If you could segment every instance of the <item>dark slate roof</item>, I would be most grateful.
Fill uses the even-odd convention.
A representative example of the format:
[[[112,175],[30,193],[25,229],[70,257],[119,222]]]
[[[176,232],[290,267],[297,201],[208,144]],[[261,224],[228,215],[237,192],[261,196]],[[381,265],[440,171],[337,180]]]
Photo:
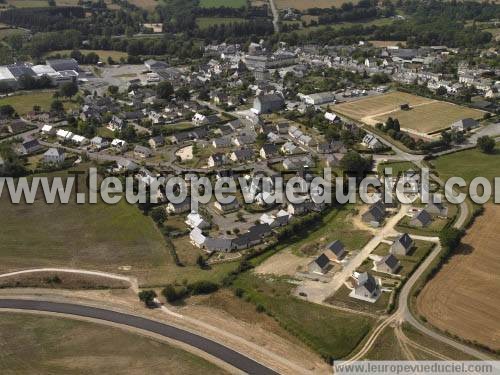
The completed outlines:
[[[429,224],[432,220],[431,215],[424,209],[417,214],[414,219],[419,221],[423,224],[425,225]]]
[[[271,233],[271,228],[269,224],[265,223],[266,224],[257,224],[249,228],[249,232],[260,237],[268,235]]]
[[[330,262],[329,258],[324,254],[321,254],[321,255],[313,261],[322,269],[326,267]]]
[[[363,284],[366,289],[371,293],[373,293],[377,288],[377,283],[375,279],[371,274],[367,274],[367,278],[364,284]]]
[[[399,265],[399,261],[393,254],[389,254],[385,256],[385,257],[381,259],[381,263],[385,263],[389,268],[394,269]]]
[[[276,154],[278,153],[278,149],[276,145],[274,144],[267,143],[262,146],[262,149],[263,147],[265,153],[268,154]]]
[[[246,148],[247,149],[243,149],[235,150],[234,153],[236,155],[237,159],[249,159],[253,157],[254,155],[254,153],[252,149]]]
[[[224,156],[226,156],[222,153],[215,153],[211,155],[211,156],[214,161],[214,162],[218,162],[222,163],[224,160]]]
[[[335,240],[326,247],[331,250],[334,254],[338,255],[343,253],[345,247],[344,247],[343,243],[339,240]]]
[[[398,241],[405,249],[409,249],[412,245],[413,244],[413,240],[411,238],[408,234],[409,233],[404,233],[397,239],[397,243]]]
[[[207,249],[212,251],[215,250],[220,250],[227,249],[232,247],[232,240],[223,238],[215,238],[207,237],[204,243],[204,245]]]

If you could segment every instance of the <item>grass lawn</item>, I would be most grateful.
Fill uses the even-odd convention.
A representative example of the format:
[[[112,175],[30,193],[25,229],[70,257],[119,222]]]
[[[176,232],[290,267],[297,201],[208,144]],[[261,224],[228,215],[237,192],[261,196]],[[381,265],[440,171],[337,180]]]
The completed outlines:
[[[326,302],[336,306],[345,307],[355,310],[368,312],[370,313],[381,314],[385,313],[389,303],[391,293],[387,292],[383,292],[376,302],[372,303],[350,297],[351,290],[344,285],[332,296],[328,297],[325,301]]]
[[[387,360],[405,360],[407,359],[403,353],[395,335],[393,327],[386,327],[382,332],[370,350],[363,359],[368,360],[376,360],[380,361]]]
[[[115,137],[114,132],[109,129],[105,127],[101,127],[97,129],[97,135],[101,137],[109,138],[113,138]]]
[[[44,7],[48,7],[48,1],[44,0],[7,0],[7,4],[11,5],[17,8],[31,8]]]
[[[244,273],[239,276],[234,284],[234,288],[242,288],[245,292],[244,296],[276,319],[282,326],[324,357],[331,357],[335,359],[346,357],[359,343],[369,331],[374,322],[369,318],[345,313],[295,298],[290,295],[291,284],[279,280],[267,281],[250,273]]]
[[[233,17],[225,17],[227,18],[219,17],[201,17],[196,19],[196,23],[200,29],[206,29],[211,26],[224,24],[239,23],[245,22],[245,19],[241,18]]]
[[[0,339],[4,346],[0,354],[0,372],[5,373],[89,374],[94,373],[116,374],[131,373],[143,373],[146,367],[149,374],[162,374],[169,373],[192,374],[198,373],[225,374],[226,372],[208,361],[176,347],[162,342],[121,329],[92,323],[68,319],[18,313],[1,313],[0,324]]]
[[[432,161],[431,162],[442,179],[446,180],[452,177],[456,176],[464,178],[468,183],[474,178],[478,176],[484,177],[491,181],[496,177],[500,176],[500,148],[498,144],[494,154],[486,154],[477,149],[463,151],[442,156]]]
[[[276,0],[276,5],[279,9],[294,8],[300,10],[305,10],[311,8],[329,8],[333,6],[338,7],[345,3],[349,2],[353,3],[357,3],[357,1],[337,0],[312,0],[314,1],[306,0]]]
[[[398,223],[395,229],[400,232],[406,232],[410,234],[423,235],[437,235],[441,230],[445,228],[449,221],[449,219],[437,218],[433,218],[432,222],[428,226],[420,228],[420,227],[411,226],[410,221],[413,219],[405,215]],[[450,207],[452,206],[450,203]]]
[[[382,163],[378,164],[377,169],[378,173],[380,174],[384,173],[385,168],[392,168],[392,174],[393,176],[397,176],[401,173],[403,173],[407,171],[412,170],[417,172],[419,169],[416,165],[411,162],[404,161],[402,162],[394,162]]]
[[[248,4],[246,0],[201,0],[199,4],[200,7],[205,8],[216,8],[220,7],[239,8],[244,7]]]
[[[119,51],[105,50],[92,50],[80,49],[80,52],[85,55],[91,52],[96,53],[99,57],[101,61],[107,62],[108,57],[110,57],[114,60],[118,62],[122,58],[127,59],[128,55],[126,52]],[[46,54],[45,58],[46,57],[55,56],[53,55],[59,54],[62,56],[69,56],[73,50],[55,50],[57,51],[52,51]]]
[[[49,91],[42,91],[22,92],[18,94],[4,98],[0,99],[0,105],[4,105],[8,104],[12,105],[19,115],[23,115],[33,110],[33,105],[39,105],[42,110],[49,110],[52,102],[54,100],[53,95],[55,91],[54,89]],[[78,104],[74,102],[66,100],[62,100],[66,110],[77,108]]]

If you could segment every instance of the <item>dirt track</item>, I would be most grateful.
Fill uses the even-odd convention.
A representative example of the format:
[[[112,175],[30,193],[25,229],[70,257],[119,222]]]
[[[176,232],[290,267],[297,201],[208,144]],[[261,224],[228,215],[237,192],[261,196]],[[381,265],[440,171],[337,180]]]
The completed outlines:
[[[431,324],[441,329],[469,340],[477,341],[494,349],[500,349],[500,324],[498,317],[500,310],[500,273],[500,263],[499,248],[500,234],[498,230],[498,224],[500,220],[500,206],[488,205],[485,210],[484,215],[478,218],[476,222],[464,238],[462,248],[424,288],[417,301],[417,308],[420,314],[424,315]]]

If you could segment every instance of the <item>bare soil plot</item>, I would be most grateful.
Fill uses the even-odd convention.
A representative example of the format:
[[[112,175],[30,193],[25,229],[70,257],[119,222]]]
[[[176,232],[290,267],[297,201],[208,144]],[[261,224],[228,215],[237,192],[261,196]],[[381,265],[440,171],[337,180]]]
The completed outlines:
[[[483,216],[479,217],[476,222],[463,239],[463,245],[458,253],[452,257],[442,269],[424,288],[417,300],[417,309],[432,325],[468,340],[476,341],[496,350],[500,349],[500,322],[498,318],[500,311],[500,278],[498,270],[500,269],[500,258],[498,254],[500,235],[498,231],[498,224],[500,220],[500,207],[495,205],[487,205]]]
[[[339,7],[343,4],[348,2],[357,3],[357,1],[339,0],[312,0],[314,1],[308,0],[275,0],[277,8],[282,9],[290,8],[294,8],[300,10],[304,10],[312,8],[329,8],[333,6]]]
[[[368,42],[372,44],[372,45],[378,48],[382,48],[390,46],[394,46],[400,44],[404,46],[406,45],[406,41],[402,41],[380,40],[373,40]]]
[[[289,251],[285,250],[274,255],[270,257],[261,264],[254,271],[259,274],[272,274],[282,276],[286,275],[293,276],[297,271],[301,269],[305,269],[305,267],[310,261],[310,259],[304,257],[300,257],[296,255]]]

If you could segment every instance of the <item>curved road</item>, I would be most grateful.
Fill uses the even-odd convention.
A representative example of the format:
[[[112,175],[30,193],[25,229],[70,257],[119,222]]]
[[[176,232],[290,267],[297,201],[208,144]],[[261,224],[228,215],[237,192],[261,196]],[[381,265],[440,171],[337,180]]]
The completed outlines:
[[[12,309],[49,312],[66,314],[102,320],[140,329],[182,342],[201,350],[249,374],[278,374],[278,373],[263,365],[241,354],[218,343],[195,334],[169,325],[145,318],[124,313],[82,305],[55,302],[19,299],[0,299],[0,309]]]

